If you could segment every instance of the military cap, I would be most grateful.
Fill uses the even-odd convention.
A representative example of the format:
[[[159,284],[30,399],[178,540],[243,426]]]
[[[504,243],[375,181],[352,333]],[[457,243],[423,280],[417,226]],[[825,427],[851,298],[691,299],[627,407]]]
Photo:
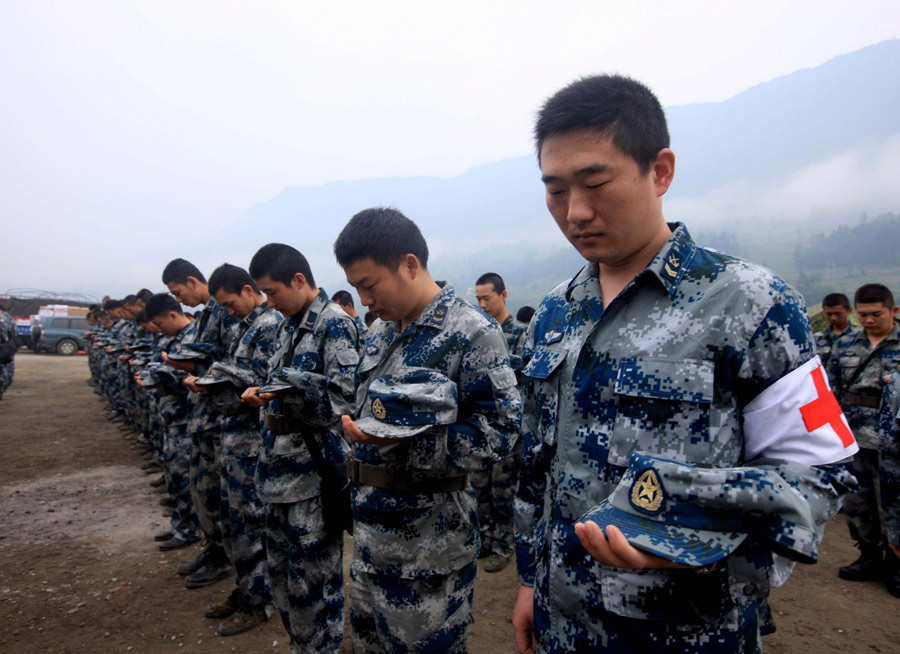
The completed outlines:
[[[369,386],[366,401],[357,424],[362,431],[371,435],[392,438],[410,437],[436,426],[456,423],[458,408],[457,384],[446,376],[433,370],[417,368],[397,374],[390,374],[375,378]]]
[[[294,388],[290,383],[271,380],[258,389],[257,393],[272,393],[283,392],[289,390],[293,390]]]
[[[195,381],[196,385],[207,386],[211,386],[226,383],[234,385],[243,385],[240,379],[235,375],[232,367],[222,362],[214,362],[205,375],[202,376]]]
[[[619,528],[633,547],[687,566],[707,566],[731,554],[750,536],[762,541],[767,548],[802,562],[816,562],[815,522],[802,495],[772,469],[758,467],[717,468],[682,463],[643,452],[632,452],[628,469],[610,496],[583,516],[579,521],[593,521],[602,527],[612,524]]]
[[[167,358],[177,361],[192,361],[199,358],[203,358],[204,354],[200,352],[182,348],[180,343],[177,351],[167,353]]]

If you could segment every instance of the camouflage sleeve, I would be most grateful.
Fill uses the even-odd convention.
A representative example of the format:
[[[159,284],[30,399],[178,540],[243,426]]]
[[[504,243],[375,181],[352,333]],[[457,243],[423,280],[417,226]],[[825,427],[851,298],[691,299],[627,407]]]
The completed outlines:
[[[269,369],[269,361],[275,349],[278,326],[278,321],[255,327],[243,337],[247,339],[252,339],[253,348],[249,356],[235,355],[235,365],[227,367],[226,375],[239,387],[243,389],[253,386],[261,386],[267,381]],[[220,367],[221,363],[216,363],[213,367]]]
[[[749,342],[746,355],[739,369],[740,385],[738,400],[742,408],[755,396],[814,356],[815,351],[807,312],[802,302],[789,288],[785,288],[777,297]],[[805,497],[816,526],[817,541],[821,541],[826,523],[836,514],[840,507],[840,497],[855,486],[855,480],[843,464],[816,467],[785,460],[755,459],[745,465],[771,469]],[[796,551],[807,550],[815,557],[817,543],[797,543]]]
[[[542,524],[543,508],[543,500],[546,489],[546,480],[552,455],[540,436],[539,425],[539,409],[536,400],[534,387],[527,378],[523,378],[522,395],[523,410],[521,426],[522,448],[518,488],[514,502],[515,508],[515,544],[518,579],[520,584],[531,587],[534,583],[537,554],[536,550],[538,525]],[[523,351],[523,358],[530,359],[533,352],[534,325],[537,323],[533,319],[527,331]]]
[[[840,344],[841,339],[839,338],[832,343],[831,349],[831,353],[829,357],[826,370],[831,388],[836,397],[840,400],[841,392],[841,371],[839,363],[841,349]]]
[[[456,466],[464,470],[482,470],[486,461],[498,461],[508,456],[517,438],[521,417],[521,401],[514,372],[510,367],[503,332],[494,324],[486,324],[470,340],[462,358],[458,383],[459,405],[457,422],[450,425],[448,432],[448,455]]]
[[[357,329],[348,318],[328,318],[324,328],[326,332],[322,348],[322,372],[283,367],[276,369],[270,377],[291,384],[296,391],[294,399],[303,405],[302,414],[303,420],[314,426],[327,429],[336,425],[342,415],[353,415],[355,411],[355,373],[359,360],[357,345]]]
[[[253,356],[247,364],[251,373],[254,378],[248,386],[263,384],[268,377],[269,361],[276,349],[278,329],[280,321],[274,321],[261,327],[258,333]]]
[[[195,370],[194,374],[199,375],[205,374],[210,363],[214,360],[222,358],[225,354],[227,346],[233,336],[233,326],[235,319],[229,315],[223,307],[216,305],[204,326],[202,332],[195,332],[191,338],[185,337],[185,346],[203,355],[203,360],[195,360]]]
[[[881,409],[879,415],[879,450],[880,464],[879,469],[881,498],[884,512],[884,526],[888,541],[891,545],[900,545],[900,429],[898,429],[898,412],[900,412],[900,376],[894,374],[889,383],[885,385]]]

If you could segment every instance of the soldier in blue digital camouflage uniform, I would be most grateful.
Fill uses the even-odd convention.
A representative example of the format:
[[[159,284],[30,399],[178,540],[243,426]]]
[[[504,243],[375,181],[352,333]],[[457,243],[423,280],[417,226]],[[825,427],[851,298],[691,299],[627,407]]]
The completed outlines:
[[[515,549],[513,530],[513,504],[521,454],[521,440],[518,439],[510,455],[500,461],[489,464],[487,468],[472,473],[471,480],[476,495],[482,543],[479,558],[485,558],[483,569],[487,572],[497,572],[505,568]],[[507,291],[502,277],[495,273],[485,273],[478,278],[475,286],[476,300],[479,307],[498,322],[504,334],[512,368],[518,376],[523,364],[522,358],[527,326],[513,317],[506,307]]]
[[[664,221],[661,198],[672,181],[675,168],[664,113],[656,97],[643,85],[618,75],[583,78],[551,96],[540,111],[534,131],[548,208],[563,233],[588,263],[575,277],[550,291],[529,325],[523,374],[522,467],[516,503],[517,565],[521,587],[512,619],[519,652],[657,652],[664,653],[759,652],[762,634],[774,629],[767,600],[770,587],[785,581],[793,560],[814,560],[816,544],[852,478],[842,464],[857,448],[814,352],[808,317],[799,295],[770,272],[742,260],[696,246],[683,225]],[[803,520],[785,520],[778,527],[787,539],[796,535],[805,552],[803,556],[753,534],[733,552],[710,566],[693,566],[656,554],[612,525],[576,521],[614,492],[637,450],[697,468],[699,480],[707,467],[744,468],[801,498]],[[636,494],[643,512],[658,511],[649,478]],[[733,504],[734,517],[742,519],[753,511],[747,499]],[[709,517],[701,502],[691,508],[695,517]],[[748,480],[747,498],[759,497],[759,490]]]
[[[428,247],[417,226],[395,209],[375,208],[357,213],[343,229],[334,246],[336,258],[364,304],[381,318],[372,324],[358,372],[357,413],[343,417],[344,429],[354,442],[351,468],[354,540],[350,590],[350,614],[354,653],[467,652],[479,537],[476,504],[467,483],[467,474],[508,456],[517,436],[521,404],[502,333],[498,325],[455,294],[449,283],[433,281],[427,269]],[[424,397],[454,395],[457,408],[453,417],[430,420],[435,411],[400,410],[401,415],[418,417],[419,422],[391,423],[397,405],[416,403]],[[384,431],[368,426],[391,422]]]
[[[215,362],[197,384],[205,388],[213,405],[223,413],[221,473],[226,482],[227,512],[222,521],[224,548],[235,572],[237,587],[225,601],[206,607],[206,616],[210,618],[228,618],[217,627],[219,634],[225,636],[241,633],[266,620],[266,605],[271,599],[265,576],[265,509],[256,492],[255,473],[262,439],[259,408],[241,401],[241,395],[247,388],[262,385],[268,376],[268,363],[274,348],[276,331],[283,316],[268,305],[247,271],[229,264],[222,264],[209,277],[209,290],[218,304],[241,321],[232,326],[233,335],[225,358]]]
[[[101,365],[101,384],[109,406],[107,418],[113,422],[122,422],[126,420],[125,407],[122,388],[117,382],[117,356],[124,348],[120,344],[119,334],[126,325],[126,321],[122,316],[121,301],[110,299],[104,305],[104,310],[113,321],[111,325],[106,329],[102,339],[99,343],[101,347],[100,357]]]
[[[149,362],[137,378],[137,382],[146,390],[156,393],[156,407],[162,432],[163,467],[168,494],[175,501],[170,521],[169,539],[162,541],[159,547],[163,551],[178,549],[200,539],[200,531],[190,488],[190,458],[192,447],[188,426],[189,412],[187,390],[182,383],[187,374],[170,366],[164,360],[162,353],[174,353],[182,342],[194,329],[194,324],[185,316],[179,303],[168,294],[159,294],[150,298],[145,307],[145,314],[159,330],[163,337],[158,343],[159,351]]]
[[[269,306],[286,316],[280,324],[265,386],[247,388],[243,400],[257,407],[263,407],[264,435],[257,466],[257,491],[266,508],[268,571],[272,595],[291,640],[292,653],[334,653],[339,651],[343,635],[342,516],[326,509],[331,498],[325,496],[331,465],[343,466],[348,447],[339,428],[340,416],[353,410],[354,398],[354,373],[359,360],[357,331],[351,318],[316,285],[306,257],[288,245],[272,243],[261,248],[251,260],[250,273],[260,290],[266,294]]]
[[[190,306],[203,306],[193,328],[181,342],[177,360],[164,354],[163,358],[169,365],[189,373],[183,382],[190,389],[188,430],[192,439],[191,470],[191,490],[194,506],[208,546],[199,557],[180,566],[179,573],[186,573],[185,585],[190,588],[200,588],[214,583],[232,572],[224,547],[221,524],[226,481],[220,475],[222,414],[211,404],[209,398],[193,383],[207,371],[212,362],[223,356],[229,343],[231,326],[237,321],[210,296],[205,276],[191,263],[183,259],[174,259],[164,269],[161,280],[180,303]]]
[[[829,324],[827,328],[814,334],[815,345],[817,353],[822,361],[823,366],[828,367],[833,347],[837,339],[845,335],[851,335],[859,333],[859,329],[849,321],[852,311],[848,297],[841,293],[832,293],[825,296],[822,302],[823,312]]]
[[[366,324],[356,311],[352,297],[348,291],[341,290],[336,292],[332,296],[332,301],[339,305],[353,320],[357,328],[360,342],[365,343],[366,335],[368,328]]]
[[[900,365],[900,331],[894,321],[898,313],[891,290],[880,284],[864,284],[854,293],[854,305],[863,330],[843,335],[834,344],[829,366],[831,384],[860,446],[860,451],[854,456],[853,469],[859,484],[858,491],[844,498],[844,512],[851,535],[861,553],[857,560],[839,569],[839,577],[851,581],[882,580],[893,575],[893,569],[884,569],[885,554],[890,564],[893,555],[887,552],[878,497],[879,464],[878,447],[879,409],[883,394],[885,377],[892,374]]]
[[[900,375],[892,374],[885,387],[883,400],[879,415],[879,480],[881,505],[883,513],[882,525],[887,546],[885,556],[885,586],[892,596],[900,598]]]
[[[11,385],[14,373],[14,358],[18,342],[15,323],[11,316],[5,310],[4,306],[0,304],[0,356],[4,360],[0,360],[0,398],[2,398],[4,392]]]

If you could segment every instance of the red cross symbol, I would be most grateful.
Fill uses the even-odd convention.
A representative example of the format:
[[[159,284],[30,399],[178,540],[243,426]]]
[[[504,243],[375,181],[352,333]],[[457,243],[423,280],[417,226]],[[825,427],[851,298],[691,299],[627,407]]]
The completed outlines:
[[[837,434],[845,448],[853,444],[854,437],[843,419],[843,412],[835,397],[826,384],[822,368],[817,366],[811,373],[818,397],[814,400],[800,408],[805,427],[810,433],[826,425],[830,425]]]

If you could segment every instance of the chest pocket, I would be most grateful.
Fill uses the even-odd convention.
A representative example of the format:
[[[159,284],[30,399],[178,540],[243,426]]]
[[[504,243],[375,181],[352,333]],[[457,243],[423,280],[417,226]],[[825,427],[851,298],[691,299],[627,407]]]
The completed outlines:
[[[560,370],[567,355],[567,351],[539,347],[522,371],[525,382],[531,387],[531,392],[526,394],[524,411],[526,416],[535,416],[538,424],[524,424],[524,429],[533,429],[547,445],[555,445],[560,387]]]
[[[710,455],[710,411],[713,398],[713,361],[690,359],[678,360],[644,357],[622,359],[615,383],[617,408],[615,423],[609,446],[609,462],[627,468],[631,451],[646,450],[687,463],[706,462]]]

